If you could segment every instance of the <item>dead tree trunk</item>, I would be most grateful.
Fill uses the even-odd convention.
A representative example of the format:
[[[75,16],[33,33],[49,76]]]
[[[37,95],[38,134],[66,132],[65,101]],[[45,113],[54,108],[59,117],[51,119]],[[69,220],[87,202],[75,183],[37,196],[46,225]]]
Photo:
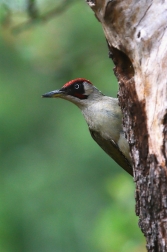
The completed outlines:
[[[114,70],[119,82],[120,87],[119,92],[119,100],[124,116],[124,126],[127,138],[130,144],[132,158],[134,165],[134,180],[136,184],[136,213],[139,217],[139,225],[146,238],[148,251],[164,252],[167,251],[167,140],[167,114],[166,110],[167,106],[167,1],[145,0],[138,1],[132,0],[87,0],[89,5],[95,13],[96,17],[101,22],[108,43],[110,56],[113,60],[115,66]]]

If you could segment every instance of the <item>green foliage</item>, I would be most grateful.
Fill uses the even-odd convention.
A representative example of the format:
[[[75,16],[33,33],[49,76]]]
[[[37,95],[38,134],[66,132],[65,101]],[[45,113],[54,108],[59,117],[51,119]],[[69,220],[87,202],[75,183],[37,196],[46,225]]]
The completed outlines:
[[[113,66],[111,60],[107,58],[107,47],[101,27],[88,7],[83,1],[71,6],[68,10],[46,24],[34,26],[17,35],[13,34],[6,24],[1,27],[0,48],[1,59],[0,64],[1,83],[0,104],[1,159],[0,182],[0,252],[53,252],[89,252],[145,251],[143,237],[137,225],[137,218],[134,211],[134,187],[132,178],[119,167],[94,143],[90,136],[85,122],[79,110],[74,106],[66,101],[51,99],[41,99],[41,95],[45,92],[60,88],[64,83],[73,78],[84,77],[89,79],[106,94],[116,96],[118,86],[112,71]],[[16,13],[13,17],[14,22],[21,22],[24,17]]]

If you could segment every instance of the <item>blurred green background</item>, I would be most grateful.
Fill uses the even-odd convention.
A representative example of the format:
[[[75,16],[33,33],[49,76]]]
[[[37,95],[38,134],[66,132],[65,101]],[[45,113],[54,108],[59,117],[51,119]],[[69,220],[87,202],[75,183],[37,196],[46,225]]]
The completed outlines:
[[[83,0],[77,1],[72,1],[66,10],[59,13],[48,22],[40,22],[20,32],[14,32],[13,28],[25,22],[28,18],[26,10],[26,1],[0,1],[0,19],[1,23],[0,34],[0,80],[1,84],[0,103],[0,113],[1,121],[0,126],[1,142],[0,196],[1,200],[0,209],[0,252],[131,252],[139,252],[146,251],[144,238],[138,226],[138,219],[135,215],[134,186],[133,179],[107,156],[90,137],[87,126],[78,108],[64,100],[56,99],[40,99],[43,93],[59,88],[72,78],[83,77],[89,79],[105,94],[116,97],[118,88],[117,82],[113,74],[113,63],[108,57],[108,50],[101,26],[91,10]],[[45,12],[63,2],[62,1],[38,1],[38,11]]]

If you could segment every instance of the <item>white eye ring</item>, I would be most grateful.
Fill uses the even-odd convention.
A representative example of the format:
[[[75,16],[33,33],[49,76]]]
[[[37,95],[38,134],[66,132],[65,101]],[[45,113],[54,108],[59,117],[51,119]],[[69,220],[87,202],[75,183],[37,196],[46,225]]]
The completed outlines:
[[[79,84],[75,84],[74,88],[75,86],[75,89],[79,89]]]

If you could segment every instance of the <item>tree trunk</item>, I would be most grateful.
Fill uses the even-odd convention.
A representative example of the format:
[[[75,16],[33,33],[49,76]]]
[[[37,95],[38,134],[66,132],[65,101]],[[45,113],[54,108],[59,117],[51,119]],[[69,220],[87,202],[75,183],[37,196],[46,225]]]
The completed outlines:
[[[129,142],[134,166],[134,180],[136,184],[136,213],[139,217],[139,225],[146,238],[148,251],[159,251],[163,252],[167,251],[167,158],[167,114],[166,110],[167,104],[167,1],[145,0],[138,1],[134,0],[118,1],[120,0],[87,0],[88,4],[93,10],[97,18],[102,24],[108,45],[109,49],[109,55],[113,60],[115,66],[114,70],[119,82],[120,87],[118,97],[124,115],[123,122],[127,138]]]

